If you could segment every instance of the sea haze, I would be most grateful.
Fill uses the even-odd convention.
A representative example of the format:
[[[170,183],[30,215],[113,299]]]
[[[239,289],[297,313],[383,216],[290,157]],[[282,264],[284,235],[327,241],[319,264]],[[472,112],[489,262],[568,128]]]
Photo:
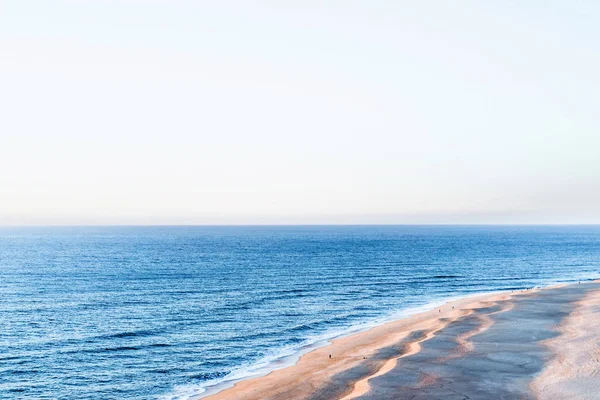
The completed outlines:
[[[112,399],[187,398],[228,384],[233,380],[286,365],[302,352],[324,343],[329,338],[369,326],[448,298],[498,290],[513,290],[600,277],[600,227],[596,226],[249,226],[241,227],[102,227],[0,228],[0,398],[77,399]]]

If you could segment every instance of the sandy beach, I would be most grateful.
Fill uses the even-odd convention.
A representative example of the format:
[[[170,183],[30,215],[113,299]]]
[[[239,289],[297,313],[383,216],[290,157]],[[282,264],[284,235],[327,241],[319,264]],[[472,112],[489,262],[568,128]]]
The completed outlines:
[[[600,320],[600,283],[596,281],[578,284],[562,285],[543,289],[496,293],[457,300],[423,313],[375,327],[367,331],[337,339],[330,344],[306,354],[294,365],[257,378],[240,381],[233,387],[203,398],[214,400],[237,399],[412,399],[486,399],[493,398],[588,399],[600,392],[600,380],[597,376],[600,365],[600,348],[597,344],[600,335],[595,328]]]

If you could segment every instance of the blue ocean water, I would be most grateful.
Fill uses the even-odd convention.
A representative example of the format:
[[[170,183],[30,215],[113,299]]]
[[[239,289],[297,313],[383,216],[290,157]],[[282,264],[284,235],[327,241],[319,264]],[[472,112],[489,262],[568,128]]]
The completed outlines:
[[[515,289],[600,277],[600,226],[303,226],[256,227],[90,227],[0,228],[0,398],[73,399],[185,399],[243,377],[285,365],[297,355],[334,336],[373,324],[446,298],[505,289]]]

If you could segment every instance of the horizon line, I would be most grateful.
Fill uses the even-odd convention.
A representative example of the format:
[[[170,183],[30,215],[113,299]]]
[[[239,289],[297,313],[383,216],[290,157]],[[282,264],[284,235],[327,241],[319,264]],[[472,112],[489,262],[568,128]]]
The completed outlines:
[[[0,228],[25,228],[29,227],[33,228],[70,227],[296,227],[355,226],[453,226],[551,226],[600,226],[600,223],[528,223],[523,223],[313,223],[301,224],[275,223],[261,224],[237,223],[213,224],[0,224]]]

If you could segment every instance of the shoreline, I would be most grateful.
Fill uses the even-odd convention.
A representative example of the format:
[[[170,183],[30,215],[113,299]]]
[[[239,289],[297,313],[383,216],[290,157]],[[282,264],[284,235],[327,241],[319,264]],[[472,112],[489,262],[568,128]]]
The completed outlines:
[[[427,341],[450,324],[470,315],[476,310],[507,301],[516,296],[526,296],[546,290],[559,288],[575,284],[562,283],[541,288],[507,291],[499,291],[469,295],[464,297],[442,300],[433,308],[361,330],[339,336],[325,344],[300,355],[294,364],[270,371],[263,375],[240,379],[216,392],[207,391],[192,397],[197,399],[221,400],[225,399],[292,398],[307,398],[331,382],[335,376],[339,380],[339,375],[351,370],[367,360],[377,359],[377,352],[400,342],[407,341],[407,346],[418,347],[421,342]],[[372,373],[367,373],[363,378],[354,380],[351,391],[347,389],[341,399],[350,400],[368,392],[370,379],[383,375],[393,369],[399,359],[418,353],[419,349],[403,353],[401,356],[388,358],[385,362],[375,362]],[[411,333],[417,331],[429,331],[425,337],[410,340]],[[285,395],[293,389],[295,395]],[[420,308],[433,307],[431,303]],[[349,375],[346,384],[353,380]]]
[[[306,355],[321,348],[330,346],[337,340],[363,333],[375,328],[419,315],[433,310],[450,303],[508,292],[508,290],[498,290],[472,293],[461,296],[447,296],[432,300],[424,304],[410,307],[380,318],[351,326],[340,333],[324,334],[322,338],[298,348],[290,354],[279,356],[264,362],[259,362],[251,366],[251,370],[258,372],[247,372],[243,377],[230,379],[204,387],[201,393],[190,395],[189,400],[197,400],[209,398],[232,388],[240,382],[262,378],[274,372],[295,366]],[[544,286],[540,288],[522,289],[514,289],[513,291],[531,290],[564,285],[564,283],[553,283],[549,286]],[[273,364],[279,364],[274,368]]]

